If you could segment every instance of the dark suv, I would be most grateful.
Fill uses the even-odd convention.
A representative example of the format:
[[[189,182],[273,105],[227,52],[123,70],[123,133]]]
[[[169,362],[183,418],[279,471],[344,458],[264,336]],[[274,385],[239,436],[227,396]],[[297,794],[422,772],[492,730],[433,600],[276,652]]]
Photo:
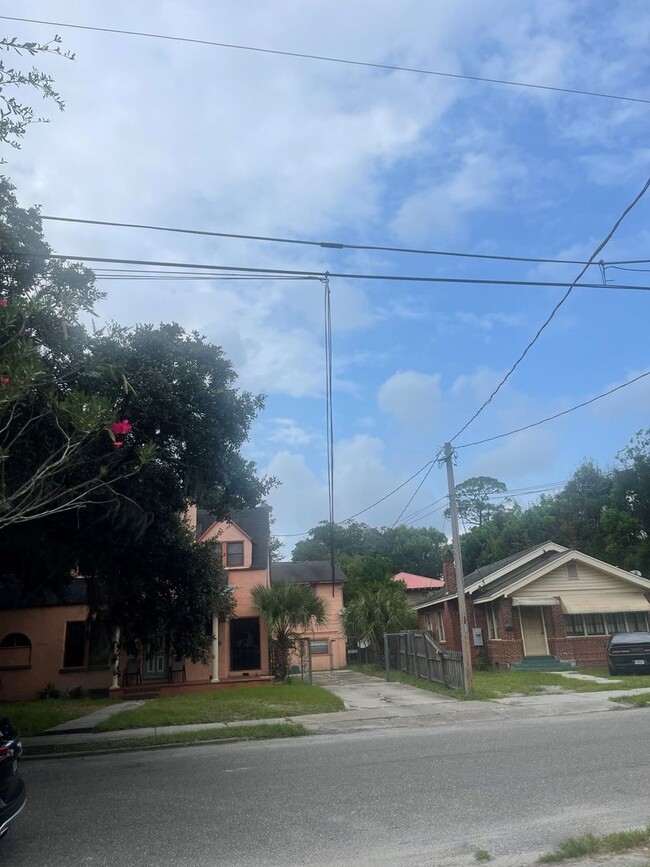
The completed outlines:
[[[608,659],[608,666],[610,674],[650,674],[650,632],[630,632],[628,633],[619,633],[612,635],[607,649]]]
[[[18,760],[22,754],[23,750],[19,735],[7,718],[0,718],[0,838],[6,834],[11,823],[22,810],[26,802],[26,789],[24,783],[17,773]]]

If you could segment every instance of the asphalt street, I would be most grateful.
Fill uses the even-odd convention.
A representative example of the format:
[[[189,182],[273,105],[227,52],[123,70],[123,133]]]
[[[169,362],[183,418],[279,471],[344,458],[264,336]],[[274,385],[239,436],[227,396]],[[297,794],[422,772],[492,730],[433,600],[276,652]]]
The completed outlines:
[[[529,720],[468,722],[431,728],[406,728],[314,736],[293,740],[210,745],[90,757],[23,762],[22,773],[29,790],[29,805],[0,846],[0,865],[19,867],[103,867],[119,865],[127,867],[303,867],[335,865],[437,865],[473,863],[473,853],[481,847],[495,856],[514,856],[513,864],[524,863],[523,854],[545,852],[564,836],[646,825],[650,820],[650,712],[642,710]]]

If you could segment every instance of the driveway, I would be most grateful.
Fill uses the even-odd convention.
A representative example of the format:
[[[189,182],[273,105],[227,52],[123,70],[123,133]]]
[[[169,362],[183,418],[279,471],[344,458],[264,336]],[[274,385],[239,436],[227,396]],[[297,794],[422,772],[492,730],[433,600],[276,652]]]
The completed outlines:
[[[382,679],[347,669],[330,672],[314,672],[313,683],[324,688],[333,693],[343,700],[348,710],[390,709],[401,715],[412,715],[436,708],[442,703],[455,702],[455,699],[396,682],[387,682]]]

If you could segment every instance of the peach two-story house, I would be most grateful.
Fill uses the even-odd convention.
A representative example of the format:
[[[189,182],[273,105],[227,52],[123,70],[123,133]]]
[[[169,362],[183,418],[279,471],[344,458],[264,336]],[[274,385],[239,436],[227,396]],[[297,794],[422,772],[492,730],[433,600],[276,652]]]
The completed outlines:
[[[173,649],[163,640],[134,659],[121,652],[117,666],[111,664],[111,642],[115,635],[109,636],[105,625],[91,618],[85,579],[73,578],[63,599],[46,592],[25,601],[7,587],[0,596],[0,700],[37,698],[47,684],[52,684],[63,693],[78,686],[89,693],[148,697],[249,684],[270,683],[268,633],[252,603],[251,590],[258,584],[270,586],[276,569],[280,581],[281,566],[300,565],[304,582],[312,584],[319,595],[326,593],[314,576],[324,574],[323,564],[274,564],[272,573],[269,552],[269,509],[264,507],[233,512],[228,521],[218,521],[203,510],[189,509],[188,520],[199,541],[215,540],[220,547],[223,565],[236,602],[235,617],[222,623],[215,617],[206,627],[212,637],[209,659],[205,663],[174,659]],[[337,572],[333,595],[326,603],[329,614],[327,627],[310,637],[314,668],[344,666],[345,648],[340,622],[343,574]],[[329,593],[333,589],[329,572]]]

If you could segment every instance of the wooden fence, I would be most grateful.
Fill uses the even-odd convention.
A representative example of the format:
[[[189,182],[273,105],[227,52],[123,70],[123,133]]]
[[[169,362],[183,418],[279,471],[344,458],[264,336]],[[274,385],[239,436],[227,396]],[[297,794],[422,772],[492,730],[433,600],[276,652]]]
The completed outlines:
[[[410,631],[401,633],[387,634],[385,638],[387,677],[392,668],[432,682],[440,683],[448,687],[464,689],[464,678],[462,653],[458,651],[447,651],[442,649],[429,632]]]

